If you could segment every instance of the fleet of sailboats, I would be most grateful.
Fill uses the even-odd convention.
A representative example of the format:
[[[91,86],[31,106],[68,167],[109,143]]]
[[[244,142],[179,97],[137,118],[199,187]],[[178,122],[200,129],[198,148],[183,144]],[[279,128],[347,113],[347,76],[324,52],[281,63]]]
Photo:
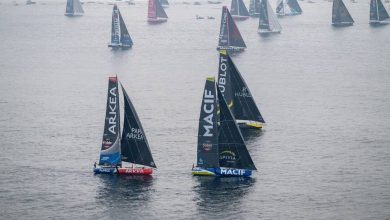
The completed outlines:
[[[280,33],[282,29],[280,24],[269,3],[268,0],[262,0],[260,6],[260,13],[258,29],[258,33],[263,34],[276,33]]]
[[[103,137],[101,146],[99,162],[94,164],[94,173],[99,174],[113,174],[113,173],[129,175],[150,175],[156,167],[145,134],[138,116],[132,103],[123,86],[121,86],[124,99],[124,112],[123,129],[121,134],[121,127],[119,99],[119,89],[118,78],[116,77],[109,77],[108,89],[107,96],[106,113]],[[126,163],[128,167],[123,167]]]
[[[232,17],[235,19],[240,20],[244,20],[248,18],[249,18],[249,13],[243,1],[244,0],[232,0],[231,3],[231,9],[230,9]]]
[[[389,15],[384,6],[381,0],[371,0],[370,3],[370,19],[369,23],[372,25],[378,25],[389,24],[390,22]]]
[[[225,99],[216,82],[214,77],[209,77],[206,81],[202,101],[199,122],[197,152],[197,163],[192,169],[192,174],[198,176],[212,176],[249,177],[256,168],[248,151],[245,142],[232,113],[227,104]]]
[[[166,22],[168,18],[168,17],[159,0],[149,0],[148,7],[148,22],[151,23],[157,23]]]
[[[262,129],[265,122],[245,81],[229,54],[245,50],[246,45],[233,19],[245,19],[250,16],[259,18],[258,33],[262,34],[275,33],[280,33],[282,28],[275,14],[282,16],[302,14],[302,10],[296,0],[281,0],[277,2],[276,14],[274,13],[268,0],[250,0],[249,13],[242,0],[231,0],[231,14],[226,6],[222,6],[222,11],[218,44],[219,58],[218,79],[211,77],[207,78],[204,89],[199,121],[196,165],[192,169],[192,174],[197,176],[249,177],[256,168],[247,148],[240,129]],[[156,167],[152,154],[138,115],[125,89],[116,77],[109,77],[105,123],[99,158],[99,162],[94,164],[93,172],[97,174],[151,175]],[[107,46],[115,49],[126,49],[132,47],[133,42],[118,6],[114,4],[112,14],[111,41]],[[352,25],[354,21],[342,0],[333,0],[332,13],[332,26],[347,26]],[[167,21],[168,17],[163,8],[169,6],[168,0],[149,0],[148,7],[148,22],[155,23]],[[370,0],[370,25],[390,24],[389,15],[381,0]],[[82,15],[84,12],[81,5],[80,0],[67,0],[65,15],[70,16]],[[120,98],[119,86],[123,95],[123,123],[121,123]],[[30,0],[26,4],[32,4]]]
[[[276,10],[276,14],[279,16],[283,16],[298,15],[302,13],[302,10],[297,0],[278,0]]]
[[[68,16],[80,16],[84,14],[84,11],[81,5],[80,0],[67,0],[66,9],[65,15]]]
[[[354,21],[351,16],[348,10],[342,0],[333,0],[332,15],[332,25],[335,26],[348,26],[353,25]]]
[[[122,48],[123,49],[128,49],[132,47],[133,43],[132,39],[128,31],[121,14],[119,9],[116,4],[113,7],[112,18],[111,39],[111,41],[108,46],[114,49]]]
[[[218,43],[217,50],[227,50],[231,52],[239,52],[245,50],[246,46],[246,45],[233,19],[229,11],[226,6],[223,6],[222,11],[219,39]]]

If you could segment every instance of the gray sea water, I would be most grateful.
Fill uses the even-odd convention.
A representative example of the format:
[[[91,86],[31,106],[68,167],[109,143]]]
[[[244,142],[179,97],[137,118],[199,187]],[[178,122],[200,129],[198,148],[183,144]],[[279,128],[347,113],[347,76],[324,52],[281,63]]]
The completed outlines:
[[[390,25],[376,28],[368,26],[369,0],[359,0],[355,4],[345,1],[355,21],[354,27],[336,28],[331,27],[331,2],[317,0],[314,4],[299,2],[304,12],[301,16],[280,18],[283,33],[266,37],[257,35],[257,19],[252,18],[237,23],[248,49],[233,58],[246,81],[267,123],[263,131],[246,135],[247,146],[258,169],[251,179],[229,179],[200,178],[191,176],[190,170],[196,159],[196,138],[201,99],[205,78],[217,74],[218,56],[216,48],[222,5],[211,5],[202,0],[200,6],[184,4],[180,1],[172,2],[167,11],[169,22],[158,25],[150,25],[146,22],[147,2],[139,1],[130,6],[123,2],[117,2],[135,44],[129,51],[111,51],[107,46],[110,36],[112,5],[84,3],[85,16],[73,18],[64,16],[65,1],[46,1],[36,0],[38,4],[27,6],[19,0],[17,6],[10,0],[2,0],[0,6],[0,167],[0,219],[350,219],[390,219]],[[130,96],[142,122],[158,168],[152,178],[139,178],[93,175],[92,166],[98,157],[103,129],[108,75],[117,74]],[[215,20],[196,20],[195,15],[214,16]],[[231,1],[222,1],[227,6]],[[275,8],[276,1],[270,4]]]

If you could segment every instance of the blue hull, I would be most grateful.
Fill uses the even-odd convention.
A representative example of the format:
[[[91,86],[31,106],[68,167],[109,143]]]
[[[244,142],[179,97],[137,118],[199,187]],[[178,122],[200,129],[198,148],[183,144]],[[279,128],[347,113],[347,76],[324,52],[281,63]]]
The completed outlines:
[[[216,168],[203,168],[195,167],[194,169],[193,167],[192,173],[193,175],[204,176],[211,176],[230,177],[250,177],[252,174],[252,170],[246,169],[242,169],[226,168],[222,167]]]

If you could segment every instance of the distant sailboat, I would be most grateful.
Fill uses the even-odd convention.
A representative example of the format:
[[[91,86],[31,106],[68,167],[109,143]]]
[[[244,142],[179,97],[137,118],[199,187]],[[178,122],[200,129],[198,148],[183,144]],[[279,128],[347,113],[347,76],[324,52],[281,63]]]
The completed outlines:
[[[37,3],[31,0],[27,0],[26,3],[26,5],[36,4]]]
[[[203,96],[201,109],[200,113],[198,133],[197,156],[197,166],[192,168],[192,175],[203,176],[224,176],[229,177],[240,176],[249,177],[256,168],[248,151],[245,142],[232,114],[219,88],[218,88],[214,77],[211,77],[206,80]]]
[[[111,43],[109,43],[108,47],[110,47],[114,49],[122,48],[123,49],[128,49],[132,47],[133,43],[133,42],[127,29],[119,9],[116,4],[113,6],[112,19],[111,39]]]
[[[302,10],[297,0],[278,0],[276,9],[276,13],[279,17],[280,16],[298,15],[302,13]]]
[[[231,14],[234,19],[240,20],[244,20],[248,18],[249,18],[249,13],[243,1],[244,0],[232,0],[231,5]]]
[[[389,24],[390,22],[389,15],[384,6],[381,0],[371,0],[370,5],[370,24],[373,25],[378,25]]]
[[[237,27],[226,6],[223,6],[222,11],[219,39],[217,50],[227,50],[231,52],[237,52],[245,50],[246,46],[246,45]]]
[[[234,116],[236,121],[240,128],[261,129],[265,122],[260,112],[246,83],[231,58],[226,51],[221,50],[220,53],[219,65],[218,78],[218,86]],[[263,2],[267,0],[262,0]]]
[[[145,134],[137,114],[125,90],[122,85],[122,90],[124,97],[124,118],[123,131],[121,136],[120,121],[119,90],[118,80],[117,77],[109,77],[105,124],[99,162],[97,166],[96,162],[93,170],[95,173],[110,174],[114,173],[132,175],[149,175],[153,172],[152,168],[156,168]],[[122,167],[122,162],[127,162],[132,165],[128,167]],[[141,165],[143,167],[137,167],[137,165]]]
[[[333,0],[332,17],[332,25],[335,26],[348,26],[353,25],[354,21],[351,16],[345,5],[342,0]]]
[[[260,15],[258,29],[258,33],[262,34],[275,33],[280,33],[282,28],[278,21],[276,16],[273,11],[270,4],[269,4],[268,0],[262,0],[260,6]]]
[[[68,16],[80,16],[84,14],[84,11],[81,5],[80,0],[67,0],[66,10],[65,15]]]
[[[168,8],[169,7],[169,3],[168,0],[159,0],[160,3],[163,8]]]
[[[260,0],[250,0],[249,11],[249,15],[252,17],[259,17],[260,13]]]
[[[148,22],[153,23],[167,22],[168,17],[160,3],[159,0],[149,0],[148,7]]]
[[[207,2],[210,4],[219,4],[222,2],[219,0],[208,0]]]

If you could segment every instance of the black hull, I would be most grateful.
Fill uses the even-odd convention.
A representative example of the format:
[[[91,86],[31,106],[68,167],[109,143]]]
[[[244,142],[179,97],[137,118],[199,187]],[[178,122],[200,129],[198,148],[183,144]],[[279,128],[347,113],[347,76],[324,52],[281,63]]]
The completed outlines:
[[[332,26],[337,27],[346,27],[351,26],[354,24],[352,23],[332,23]]]
[[[125,50],[133,48],[132,47],[132,45],[128,46],[118,45],[119,46],[115,45],[108,45],[108,47],[113,49],[114,50],[118,50],[120,49]]]

